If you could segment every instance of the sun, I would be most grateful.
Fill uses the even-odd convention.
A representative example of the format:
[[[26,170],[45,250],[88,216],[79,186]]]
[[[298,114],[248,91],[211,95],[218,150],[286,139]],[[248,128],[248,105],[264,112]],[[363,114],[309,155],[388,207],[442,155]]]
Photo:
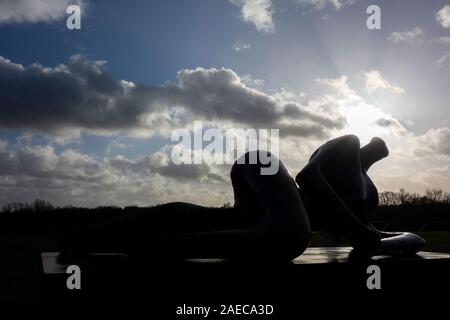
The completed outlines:
[[[372,137],[377,136],[385,136],[389,133],[387,129],[376,124],[376,121],[380,119],[385,119],[386,117],[390,117],[387,113],[383,112],[380,108],[363,102],[354,105],[341,107],[341,111],[347,121],[347,126],[343,130],[345,133],[358,135],[362,143],[369,142]]]

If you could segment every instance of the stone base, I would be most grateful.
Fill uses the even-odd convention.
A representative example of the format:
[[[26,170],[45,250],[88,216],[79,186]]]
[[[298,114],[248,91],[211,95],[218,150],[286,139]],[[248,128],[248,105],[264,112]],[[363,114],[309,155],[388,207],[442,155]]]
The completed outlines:
[[[374,256],[367,258],[352,257],[350,247],[320,247],[307,249],[304,254],[289,263],[275,264],[265,261],[263,256],[257,261],[243,263],[229,262],[218,259],[199,259],[189,260],[182,263],[165,263],[161,261],[136,261],[125,255],[117,254],[93,254],[86,258],[69,261],[58,260],[58,252],[42,252],[42,278],[45,298],[53,299],[63,298],[96,299],[100,298],[137,299],[148,299],[156,294],[158,298],[158,306],[164,301],[174,305],[195,301],[206,303],[281,303],[289,300],[297,303],[302,296],[317,297],[324,300],[337,298],[344,293],[347,298],[348,293],[360,296],[399,295],[412,295],[429,294],[431,288],[433,292],[446,291],[450,283],[450,254],[423,252],[411,257]],[[74,264],[81,268],[81,290],[68,290],[66,284],[69,274],[66,274],[67,267]],[[366,282],[369,276],[366,269],[370,264],[379,266],[381,273],[381,290],[368,290]]]

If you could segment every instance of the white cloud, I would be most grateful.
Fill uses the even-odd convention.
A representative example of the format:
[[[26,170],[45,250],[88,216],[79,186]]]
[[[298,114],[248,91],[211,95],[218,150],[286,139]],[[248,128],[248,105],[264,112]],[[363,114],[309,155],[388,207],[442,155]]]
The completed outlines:
[[[339,10],[347,6],[354,4],[357,0],[294,0],[297,2],[303,5],[305,5],[311,7],[316,10],[320,10],[324,9],[328,7],[333,7],[335,10]]]
[[[347,100],[360,100],[360,98],[353,89],[350,88],[348,84],[348,76],[344,75],[340,76],[342,77],[337,78],[333,78],[327,79],[329,78],[321,79],[316,79],[316,82],[322,85],[325,85],[333,89],[336,93],[338,97],[344,98]]]
[[[366,120],[362,123],[361,128],[370,131],[370,121],[377,122],[372,125],[387,129],[386,134],[382,136],[387,142],[391,152],[390,156],[371,169],[370,175],[376,183],[379,190],[397,190],[401,188],[415,192],[423,192],[428,188],[441,188],[450,192],[450,180],[448,174],[448,161],[450,154],[448,147],[450,143],[449,128],[431,129],[426,133],[417,136],[406,130],[399,120],[379,110],[360,102],[347,108],[353,112],[357,111],[355,119],[352,115],[345,117],[352,121]],[[296,174],[305,164],[313,151],[327,140],[325,139],[299,139],[290,138],[280,140],[280,157],[287,166],[292,175]],[[360,127],[350,126],[336,132],[334,136],[350,133],[355,133],[360,136],[362,143],[374,135],[381,136],[373,131],[368,137],[356,130]],[[349,102],[336,92],[330,99],[345,105]],[[396,138],[391,133],[402,133]],[[384,116],[376,121],[377,116]],[[400,145],[394,143],[395,138]],[[398,152],[403,149],[407,152]],[[328,79],[331,84],[333,79]]]
[[[314,102],[320,104],[326,112],[330,112],[332,117],[341,116],[346,125],[341,129],[332,131],[333,136],[338,136],[344,134],[355,134],[360,137],[361,141],[369,141],[372,137],[377,136],[387,138],[389,143],[398,139],[403,139],[409,132],[407,120],[400,120],[380,107],[372,104],[365,99],[360,93],[356,92],[350,84],[359,79],[360,73],[351,76],[343,75],[337,78],[325,79],[316,79],[316,82],[332,90],[332,93],[326,92]],[[377,88],[376,90],[394,90],[394,86]]]
[[[255,78],[251,75],[250,74],[246,74],[246,75],[241,76],[241,81],[244,83],[249,87],[256,88],[262,88],[264,85],[264,80],[262,79]]]
[[[447,126],[441,128],[433,128],[424,133],[419,135],[415,135],[411,133],[403,137],[401,142],[398,147],[391,151],[389,157],[383,160],[384,164],[375,169],[376,173],[373,178],[380,190],[398,190],[402,188],[412,192],[423,192],[429,188],[440,188],[450,192],[449,158],[450,160],[450,130]]]
[[[398,31],[392,32],[388,39],[390,41],[394,43],[406,42],[411,44],[420,43],[423,41],[424,32],[420,27],[416,27],[413,29],[408,31],[400,32]]]
[[[275,26],[272,18],[273,12],[272,4],[271,0],[228,0],[233,4],[240,7],[241,12],[241,17],[244,21],[248,23],[252,23],[256,28],[259,31],[267,33],[271,33],[275,31]]]
[[[133,146],[132,144],[128,144],[120,142],[114,139],[108,144],[108,145],[105,151],[106,154],[110,154],[114,151],[128,149],[128,148],[132,148]]]
[[[444,7],[439,10],[436,14],[436,20],[442,27],[446,28],[450,28],[450,5],[445,5]]]
[[[433,188],[437,189],[450,190],[450,165],[447,166],[429,169],[419,173],[418,177],[424,185],[425,185],[427,189],[433,189]]]
[[[32,23],[39,22],[48,22],[60,19],[66,16],[66,8],[70,5],[75,4],[79,5],[83,9],[85,6],[85,0],[2,0],[0,3],[0,23],[19,23],[28,22]]]
[[[239,52],[249,50],[251,46],[250,44],[241,42],[239,41],[235,41],[237,42],[233,43],[232,48],[234,51]]]
[[[427,157],[433,157],[440,156],[450,158],[450,128],[446,127],[441,128],[431,129],[422,135],[411,137],[409,144],[410,148],[416,156]]]
[[[176,165],[169,161],[167,153],[163,151],[159,151],[149,156],[133,159],[129,159],[123,156],[119,156],[101,159],[97,157],[84,154],[72,149],[68,149],[58,152],[50,145],[35,145],[37,146],[8,147],[0,152],[0,203],[19,201],[32,201],[36,198],[46,199],[57,205],[65,205],[69,204],[81,206],[116,205],[150,205],[168,201],[190,201],[207,205],[218,205],[231,200],[231,188],[225,188],[229,183],[227,175],[223,178],[222,173],[206,165]],[[210,196],[212,185],[217,194]],[[192,185],[198,192],[192,192]]]
[[[379,71],[375,70],[370,70],[372,71],[364,72],[364,73],[366,77],[366,90],[369,94],[373,93],[377,91],[383,90],[397,94],[401,94],[405,92],[406,91],[402,88],[398,86],[394,85],[390,83],[381,75]]]
[[[450,189],[449,161],[450,157],[450,130],[447,126],[442,128],[434,128],[429,130],[423,134],[417,135],[410,133],[403,137],[401,143],[391,151],[389,157],[382,161],[385,162],[374,170],[373,177],[376,184],[379,190],[398,190],[401,188],[413,192],[423,192],[427,189],[435,188],[439,188],[448,192]]]

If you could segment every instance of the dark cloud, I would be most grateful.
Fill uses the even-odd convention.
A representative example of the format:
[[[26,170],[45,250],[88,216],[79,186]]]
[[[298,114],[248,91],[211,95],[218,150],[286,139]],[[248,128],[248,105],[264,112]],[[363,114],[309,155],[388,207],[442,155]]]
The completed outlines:
[[[160,153],[156,153],[151,156],[142,158],[137,160],[130,160],[121,156],[108,160],[113,170],[117,170],[124,175],[143,175],[150,176],[153,174],[158,174],[161,176],[178,180],[199,180],[209,178],[219,181],[225,181],[222,177],[216,174],[212,173],[209,166],[205,164],[175,164],[167,158],[165,154]]]
[[[393,133],[400,134],[406,134],[408,131],[402,123],[402,122],[397,119],[394,118],[387,115],[387,117],[381,118],[380,118],[373,123],[378,126],[389,130]]]
[[[298,136],[305,137],[314,136],[318,138],[323,138],[327,136],[327,131],[322,126],[315,124],[305,124],[303,125],[283,125],[279,126],[279,132],[281,137],[292,136]]]
[[[167,85],[151,86],[116,80],[104,67],[105,62],[87,60],[79,55],[75,55],[65,64],[50,68],[35,64],[25,67],[0,57],[0,127],[11,129],[33,129],[55,134],[69,130],[86,130],[106,132],[145,130],[151,134],[163,128],[172,129],[185,125],[188,121],[201,119],[219,121],[228,121],[255,128],[280,128],[290,135],[322,137],[327,130],[343,127],[345,121],[341,116],[333,119],[309,108],[293,103],[286,103],[261,91],[247,87],[231,69],[206,69],[182,70],[178,72],[176,83]]]
[[[0,57],[0,107],[2,111],[0,115],[0,126],[7,128],[30,128],[54,133],[60,130],[75,128],[96,129],[111,129],[133,127],[136,121],[131,118],[141,111],[133,110],[133,105],[124,110],[115,106],[115,101],[124,95],[125,88],[102,69],[102,62],[89,62],[84,60],[79,56],[73,56],[67,65],[61,65],[51,69],[35,64],[25,68]]]
[[[397,126],[397,122],[395,120],[391,119],[390,119],[381,118],[376,121],[375,120],[375,124],[381,127],[387,128],[388,127],[393,127]]]
[[[300,105],[294,104],[287,104],[284,108],[284,112],[286,116],[291,117],[295,119],[307,119],[316,124],[316,128],[320,126],[323,129],[342,129],[346,123],[346,119],[342,116],[338,115],[333,118],[331,118],[321,114],[315,113],[299,106]],[[321,107],[326,107],[325,105]]]

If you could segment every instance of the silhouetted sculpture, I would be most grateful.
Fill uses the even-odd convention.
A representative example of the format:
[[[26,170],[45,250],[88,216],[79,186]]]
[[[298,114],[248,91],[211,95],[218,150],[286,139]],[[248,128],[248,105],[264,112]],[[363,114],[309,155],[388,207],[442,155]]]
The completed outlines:
[[[349,240],[355,249],[361,252],[416,253],[425,242],[421,237],[410,233],[387,233],[376,230],[369,221],[369,214],[378,206],[378,192],[366,172],[372,164],[388,155],[388,149],[381,139],[375,138],[367,145],[361,148],[358,137],[349,135],[331,140],[314,152],[305,168],[296,177],[297,186],[285,167],[275,156],[271,154],[271,161],[279,161],[279,171],[274,175],[261,175],[260,169],[264,166],[259,159],[258,150],[245,154],[245,161],[236,161],[231,170],[231,179],[234,190],[235,204],[233,208],[208,208],[187,203],[170,203],[146,209],[66,234],[62,240],[62,252],[76,254],[91,252],[125,252],[136,256],[163,257],[170,259],[201,258],[251,259],[263,256],[271,261],[290,260],[303,253],[310,241],[310,222],[313,229],[327,231],[340,235]],[[255,153],[257,164],[249,164]]]
[[[295,183],[280,160],[278,173],[271,175],[261,175],[260,170],[263,165],[259,160],[258,150],[253,152],[257,153],[257,164],[249,164],[250,153],[245,154],[245,165],[235,162],[231,170],[231,179],[234,190],[235,204],[233,208],[207,208],[187,203],[170,203],[146,209],[139,212],[84,228],[66,235],[62,241],[62,251],[78,254],[85,252],[124,252],[139,256],[164,257],[169,259],[198,258],[213,258],[246,259],[269,257],[272,261],[291,260],[304,252],[310,240],[310,230],[307,215]],[[279,161],[275,156],[271,155],[271,161]]]
[[[361,148],[359,140],[355,135],[347,135],[327,142],[314,152],[308,163],[296,177],[300,192],[306,208],[312,229],[331,232],[342,236],[351,242],[352,246],[359,251],[369,253],[378,252],[391,254],[404,253],[415,253],[425,244],[425,240],[417,235],[410,233],[394,233],[382,232],[374,228],[369,219],[370,213],[374,211],[378,205],[378,192],[372,180],[368,177],[367,172],[371,165],[387,156],[389,152],[383,140],[379,138],[373,138],[368,144]]]

